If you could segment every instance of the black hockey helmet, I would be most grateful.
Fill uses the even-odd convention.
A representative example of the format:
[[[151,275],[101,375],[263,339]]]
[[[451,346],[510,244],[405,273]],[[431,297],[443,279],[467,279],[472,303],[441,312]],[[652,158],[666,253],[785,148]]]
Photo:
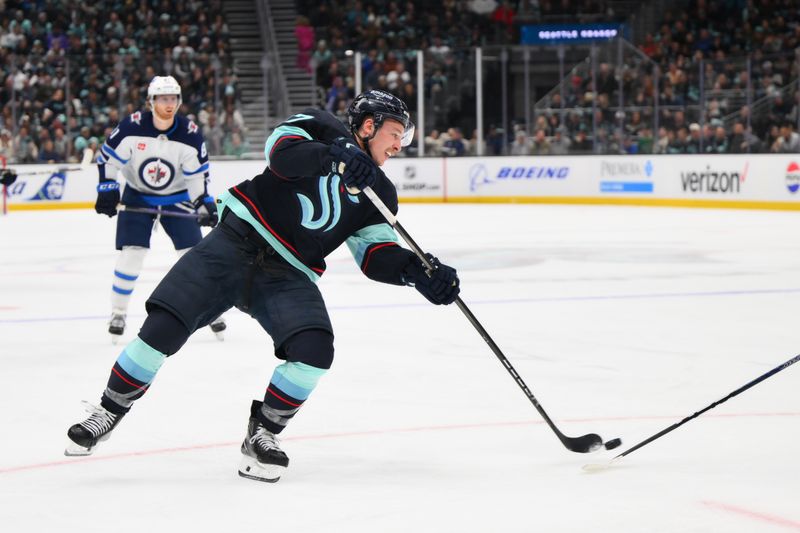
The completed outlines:
[[[405,129],[401,142],[402,147],[408,146],[413,139],[415,128],[405,103],[399,98],[387,92],[376,90],[369,90],[360,94],[353,100],[348,109],[349,122],[352,133],[357,136],[357,132],[366,118],[372,117],[375,124],[375,130],[379,129],[385,119],[392,119],[401,123]]]

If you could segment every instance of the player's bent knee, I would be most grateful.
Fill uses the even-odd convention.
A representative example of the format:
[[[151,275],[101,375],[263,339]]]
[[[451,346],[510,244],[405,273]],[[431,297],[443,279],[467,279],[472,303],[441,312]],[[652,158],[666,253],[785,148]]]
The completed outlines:
[[[313,367],[326,370],[331,367],[334,357],[333,334],[321,329],[310,329],[296,333],[281,345],[278,356],[284,356],[287,361],[303,363]]]
[[[183,323],[174,315],[170,312],[163,308],[158,306],[151,306],[148,310],[148,316],[139,332],[139,336],[143,341],[156,350],[168,356],[172,355],[180,349],[189,337],[190,333]]]

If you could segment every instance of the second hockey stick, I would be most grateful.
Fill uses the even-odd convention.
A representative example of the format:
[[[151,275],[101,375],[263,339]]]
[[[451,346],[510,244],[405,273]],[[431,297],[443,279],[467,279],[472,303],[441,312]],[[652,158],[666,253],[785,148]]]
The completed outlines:
[[[607,463],[603,464],[593,464],[585,465],[584,469],[588,471],[594,471],[603,470],[609,467],[616,461],[628,455],[659,438],[676,429],[684,424],[743,392],[792,365],[800,361],[800,354],[799,354],[780,365],[765,373],[732,392],[723,398],[714,402],[703,409],[660,431],[637,444],[616,456]]]
[[[577,437],[570,437],[563,434],[554,423],[507,358],[463,301],[458,296],[454,302],[478,332],[539,413],[564,446],[571,451],[579,453],[585,453],[599,450],[604,444],[603,440],[599,435],[592,433]],[[399,234],[428,269],[433,269],[432,265],[422,250],[401,225],[397,219],[373,190],[369,187],[365,187],[363,191],[388,222]],[[605,443],[606,449],[614,449],[622,443],[619,439],[612,439]],[[339,169],[341,175],[344,169],[341,165]]]
[[[187,218],[196,220],[201,216],[195,213],[170,211],[161,210],[152,208],[136,207],[128,206],[121,203],[118,207],[118,212],[124,211],[134,213],[138,213],[158,215],[164,217]]]

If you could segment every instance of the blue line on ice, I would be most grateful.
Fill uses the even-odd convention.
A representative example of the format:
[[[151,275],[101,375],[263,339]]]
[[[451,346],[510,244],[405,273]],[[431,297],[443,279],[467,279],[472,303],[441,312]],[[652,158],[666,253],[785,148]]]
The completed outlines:
[[[785,288],[783,289],[768,289],[717,291],[683,292],[628,294],[585,296],[578,296],[519,298],[492,300],[472,300],[465,302],[469,305],[515,304],[543,302],[594,301],[675,298],[687,298],[729,296],[739,296],[771,294],[787,294],[800,292],[800,288]],[[10,319],[0,319],[0,325],[7,324],[71,321],[94,320],[108,320],[108,315],[91,315],[85,316],[47,317]],[[370,309],[381,309],[426,307],[430,305],[426,302],[418,303],[393,303],[350,305],[332,305],[328,306],[330,310],[340,311]],[[130,318],[139,318],[144,315],[131,314]]]

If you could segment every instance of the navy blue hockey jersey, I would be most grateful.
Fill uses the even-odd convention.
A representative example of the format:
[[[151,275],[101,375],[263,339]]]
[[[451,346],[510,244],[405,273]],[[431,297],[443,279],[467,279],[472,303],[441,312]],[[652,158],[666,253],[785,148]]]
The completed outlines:
[[[278,126],[266,141],[265,150],[268,165],[263,173],[239,184],[220,197],[224,209],[229,209],[252,226],[291,264],[316,281],[325,271],[325,257],[346,242],[363,272],[373,280],[402,285],[401,272],[413,254],[400,246],[397,234],[364,194],[352,195],[345,188],[340,176],[331,170],[332,164],[328,146],[337,138],[346,137],[356,144],[347,128],[329,112],[308,108],[302,113],[294,115]],[[394,184],[379,171],[379,179],[373,189],[393,213],[397,213],[398,201]]]

